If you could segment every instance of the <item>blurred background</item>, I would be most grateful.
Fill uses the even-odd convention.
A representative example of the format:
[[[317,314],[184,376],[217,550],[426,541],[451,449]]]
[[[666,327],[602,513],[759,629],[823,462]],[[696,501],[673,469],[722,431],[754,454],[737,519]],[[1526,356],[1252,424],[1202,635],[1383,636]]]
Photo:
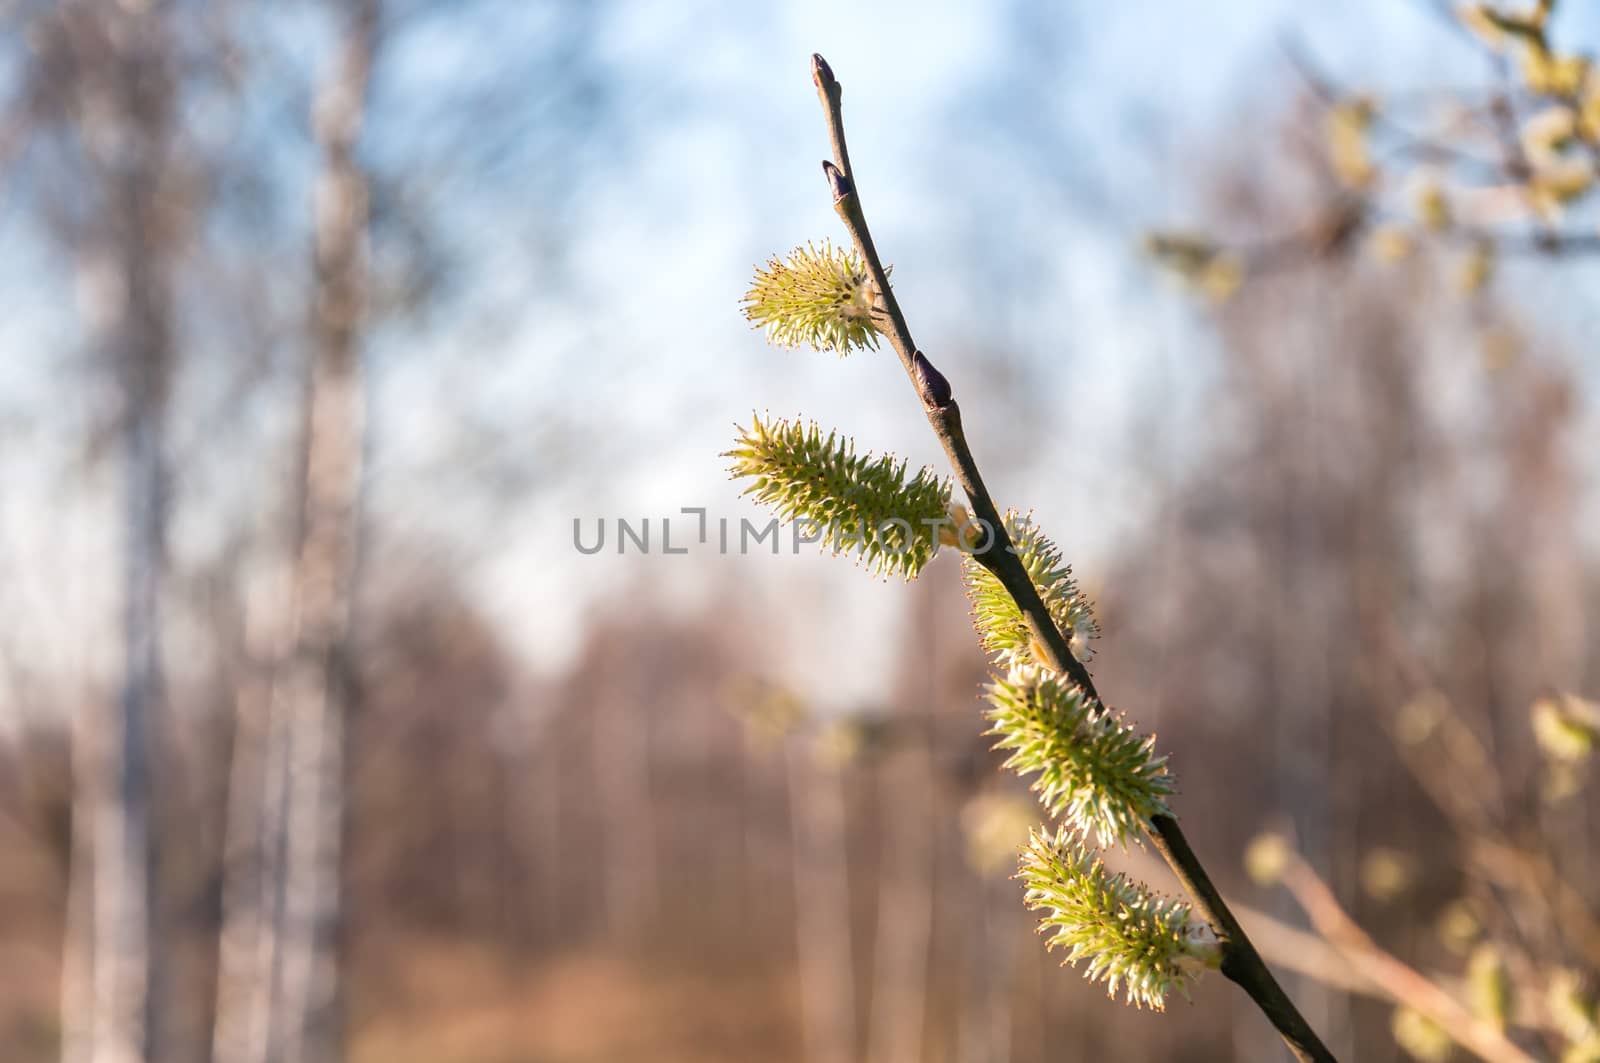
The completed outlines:
[[[1010,874],[1038,810],[987,747],[977,694],[986,673],[951,557],[902,586],[781,538],[741,548],[740,521],[768,518],[739,497],[720,455],[751,411],[808,416],[920,464],[940,457],[890,351],[837,357],[767,347],[738,309],[754,266],[809,240],[844,240],[817,166],[828,146],[807,63],[820,50],[842,81],[857,181],[916,336],[952,380],[999,504],[1034,511],[1099,607],[1099,686],[1170,753],[1186,832],[1340,1058],[1399,1059],[1391,1001],[1324,950],[1291,897],[1244,874],[1250,839],[1277,830],[1383,947],[1451,985],[1485,941],[1529,985],[1600,968],[1595,810],[1583,767],[1592,731],[1572,700],[1566,752],[1535,735],[1533,706],[1600,691],[1596,248],[1577,240],[1486,260],[1483,241],[1372,252],[1375,223],[1329,229],[1326,114],[1344,98],[1528,109],[1502,61],[1429,0],[734,4],[632,0],[11,0],[0,5],[0,241],[5,354],[0,366],[0,1060],[528,1063],[627,1060],[962,1061],[1286,1059],[1246,998],[1216,974],[1158,1016],[1124,1007],[1046,954]],[[1205,232],[1251,268],[1187,285],[1145,251],[1149,231]],[[1600,42],[1600,15],[1569,2],[1551,24],[1571,51]],[[1164,891],[1165,872],[1136,851],[1126,862]],[[1547,1022],[1520,1043],[1554,1051]],[[1577,208],[1563,229],[1600,234]]]

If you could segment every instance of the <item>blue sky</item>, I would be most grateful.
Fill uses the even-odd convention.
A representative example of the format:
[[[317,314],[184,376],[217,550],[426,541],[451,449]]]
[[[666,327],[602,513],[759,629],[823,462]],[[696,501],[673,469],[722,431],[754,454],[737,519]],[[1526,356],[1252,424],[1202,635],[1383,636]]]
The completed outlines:
[[[817,166],[827,147],[807,68],[811,51],[824,52],[843,83],[853,158],[872,224],[920,343],[955,382],[977,450],[1001,503],[1034,508],[1091,588],[1118,541],[1145,519],[1162,479],[1179,473],[1202,415],[1209,336],[1203,314],[1135,254],[1146,226],[1202,222],[1206,160],[1249,154],[1297,90],[1278,43],[1292,33],[1346,82],[1387,91],[1475,82],[1483,62],[1428,12],[1426,0],[1126,0],[1122,3],[702,3],[631,0],[600,9],[606,81],[628,149],[602,152],[608,128],[576,141],[571,199],[546,210],[557,161],[509,144],[486,185],[449,186],[443,221],[477,298],[427,327],[387,329],[374,357],[374,510],[392,525],[457,545],[464,569],[534,668],[559,668],[582,635],[581,617],[642,596],[692,608],[728,580],[748,589],[754,608],[794,614],[774,623],[774,643],[792,648],[772,663],[825,702],[846,703],[875,693],[877,635],[901,622],[907,595],[826,557],[582,557],[571,547],[572,519],[663,518],[696,505],[736,521],[757,511],[739,501],[716,456],[751,410],[805,414],[854,434],[862,446],[937,464],[933,441],[889,351],[849,358],[769,349],[737,309],[754,264],[812,238],[842,239]],[[18,600],[38,602],[41,622],[17,637],[71,656],[109,640],[110,533],[104,475],[67,497],[56,486],[74,460],[37,440],[4,462],[5,525]],[[487,66],[516,69],[519,35],[551,32],[546,5],[476,4],[480,22],[441,22],[394,53],[383,91],[410,101],[380,122],[376,155],[403,173],[409,150],[431,145],[431,95],[469,87]],[[74,438],[90,415],[73,379],[70,328],[39,290],[39,267],[15,210],[5,215],[9,357],[0,371],[13,410],[48,410],[58,439]],[[499,507],[452,492],[451,477],[477,474],[467,443],[487,432],[524,485]],[[548,219],[572,238],[555,264],[528,264],[525,226],[509,214]],[[1595,18],[1568,4],[1557,31],[1593,34]],[[993,369],[1018,382],[1011,398],[981,386]],[[470,314],[494,305],[492,328]]]
[[[720,22],[695,9],[656,5],[617,44],[624,65],[643,60],[657,40],[696,42],[674,53],[696,108],[677,114],[614,185],[597,190],[606,209],[578,254],[594,286],[612,289],[592,356],[527,359],[542,388],[576,396],[641,442],[607,477],[557,485],[524,512],[517,541],[489,578],[509,619],[530,587],[563,604],[633,585],[645,563],[612,557],[573,558],[570,518],[665,516],[697,504],[735,520],[756,510],[736,502],[713,456],[750,410],[805,414],[852,432],[861,444],[938,464],[932,440],[890,354],[834,357],[770,349],[744,327],[735,307],[754,263],[812,237],[841,239],[816,167],[827,146],[806,66],[811,50],[823,51],[843,83],[853,159],[878,240],[920,342],[956,382],[980,458],[1011,415],[972,390],[986,346],[1002,346],[1038,397],[1039,422],[1024,432],[1027,462],[991,461],[989,475],[1002,502],[1034,507],[1089,583],[1117,540],[1144,518],[1162,470],[1148,468],[1148,441],[1130,437],[1134,417],[1169,408],[1170,449],[1153,451],[1176,470],[1199,395],[1208,341],[1203,317],[1132,252],[1145,225],[1202,220],[1189,159],[1204,156],[1214,138],[1235,138],[1244,151],[1297,90],[1278,43],[1292,32],[1351,82],[1446,84],[1478,76],[1482,63],[1415,3],[1218,2],[1037,5],[1027,35],[1009,35],[989,4],[778,4]],[[897,622],[904,595],[828,558],[741,558],[732,578],[770,586],[771,601],[804,600],[847,620],[819,632],[800,615],[781,630],[807,639],[792,668],[811,678],[816,659],[861,661],[862,647],[894,641],[865,637]],[[705,575],[692,558],[651,558],[648,582],[667,599],[698,602]],[[867,696],[875,668],[829,668],[825,699]],[[575,630],[565,625],[555,638],[540,629],[528,641],[534,658],[560,662]],[[998,136],[985,122],[996,106],[1017,131]]]

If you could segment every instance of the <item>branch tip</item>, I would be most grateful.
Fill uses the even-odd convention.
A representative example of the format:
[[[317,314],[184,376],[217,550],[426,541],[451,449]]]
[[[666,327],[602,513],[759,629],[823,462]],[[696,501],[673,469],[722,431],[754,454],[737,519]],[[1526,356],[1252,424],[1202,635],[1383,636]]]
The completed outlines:
[[[819,91],[827,92],[836,89],[839,85],[827,61],[818,53],[813,53],[811,58],[812,78]]]

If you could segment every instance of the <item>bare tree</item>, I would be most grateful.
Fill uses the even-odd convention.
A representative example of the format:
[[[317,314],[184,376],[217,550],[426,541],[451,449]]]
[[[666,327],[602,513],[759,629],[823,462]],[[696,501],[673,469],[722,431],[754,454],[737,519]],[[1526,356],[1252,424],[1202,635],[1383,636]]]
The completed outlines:
[[[228,805],[223,846],[223,921],[219,944],[216,1011],[211,1056],[218,1063],[266,1063],[280,935],[273,932],[281,918],[283,844],[283,830],[268,831],[270,823],[281,822],[287,782],[283,720],[273,712],[272,670],[283,647],[282,615],[268,590],[264,601],[247,602],[234,684],[234,726],[228,783]]]
[[[340,973],[344,916],[343,875],[349,714],[353,697],[350,652],[365,417],[362,354],[368,299],[369,177],[357,156],[380,27],[379,0],[340,0],[341,43],[336,57],[314,97],[313,133],[322,162],[314,193],[312,314],[308,326],[311,349],[307,369],[290,621],[285,654],[266,706],[251,697],[241,699],[229,822],[231,871],[226,897],[215,1055],[223,1063],[273,1060],[324,1063],[343,1056],[343,1008]],[[275,657],[270,635],[258,656]]]
[[[31,14],[29,59],[8,131],[24,130],[38,149],[40,209],[72,256],[93,351],[114,372],[119,400],[113,431],[122,459],[121,691],[114,703],[85,706],[74,728],[74,838],[63,992],[65,1058],[96,1063],[134,1063],[159,1056],[160,991],[164,975],[156,902],[157,860],[152,761],[157,749],[162,697],[160,618],[166,559],[166,517],[170,472],[165,443],[168,399],[175,360],[173,278],[187,226],[178,204],[192,205],[177,145],[176,98],[180,81],[170,4],[123,5],[86,0]]]
[[[345,819],[346,734],[351,698],[349,656],[364,421],[361,353],[367,282],[368,178],[356,156],[379,33],[379,0],[341,0],[344,35],[339,54],[317,94],[313,128],[323,161],[316,189],[313,234],[316,288],[311,324],[312,354],[306,393],[300,535],[294,573],[293,649],[281,687],[288,740],[287,846],[285,852],[282,981],[287,1041],[283,1058],[298,1063],[322,1063],[342,1057],[342,1005],[339,974],[343,913],[341,881]]]
[[[351,692],[348,663],[364,414],[360,352],[366,292],[367,179],[356,157],[378,31],[378,0],[351,0],[341,6],[346,25],[339,57],[317,94],[314,132],[323,160],[315,195],[314,245],[316,288],[310,331],[313,346],[306,391],[300,534],[294,572],[293,648],[280,689],[288,743],[282,958],[284,1058],[301,1063],[339,1059],[342,1039],[339,950],[343,916],[341,873],[345,816],[345,740]]]

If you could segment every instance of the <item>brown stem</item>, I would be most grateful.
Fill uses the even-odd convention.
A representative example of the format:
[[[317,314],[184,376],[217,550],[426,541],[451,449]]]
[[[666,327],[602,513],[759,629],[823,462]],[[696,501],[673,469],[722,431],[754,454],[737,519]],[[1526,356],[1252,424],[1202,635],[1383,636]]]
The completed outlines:
[[[1489,1063],[1534,1063],[1533,1058],[1508,1039],[1500,1030],[1476,1017],[1451,994],[1386,951],[1382,950],[1343,909],[1332,892],[1302,859],[1293,856],[1283,875],[1283,884],[1292,893],[1318,932],[1340,949],[1353,966],[1396,1001],[1409,1006],[1447,1031],[1452,1039]]]
[[[1014,550],[998,510],[981,477],[964,433],[958,405],[950,398],[948,386],[917,349],[872,240],[849,161],[842,119],[840,84],[821,55],[813,55],[813,79],[825,109],[834,159],[824,165],[834,192],[834,204],[876,286],[889,339],[916,390],[976,518],[987,530],[987,540],[973,556],[1001,582],[1018,606],[1030,633],[1043,649],[1046,664],[1071,679],[1098,702],[1099,698],[1090,673],[1072,654],[1066,633],[1060,631]],[[1217,935],[1222,951],[1222,973],[1241,987],[1269,1019],[1298,1060],[1331,1063],[1334,1059],[1273,977],[1189,845],[1174,817],[1158,816],[1151,821],[1150,838]]]

